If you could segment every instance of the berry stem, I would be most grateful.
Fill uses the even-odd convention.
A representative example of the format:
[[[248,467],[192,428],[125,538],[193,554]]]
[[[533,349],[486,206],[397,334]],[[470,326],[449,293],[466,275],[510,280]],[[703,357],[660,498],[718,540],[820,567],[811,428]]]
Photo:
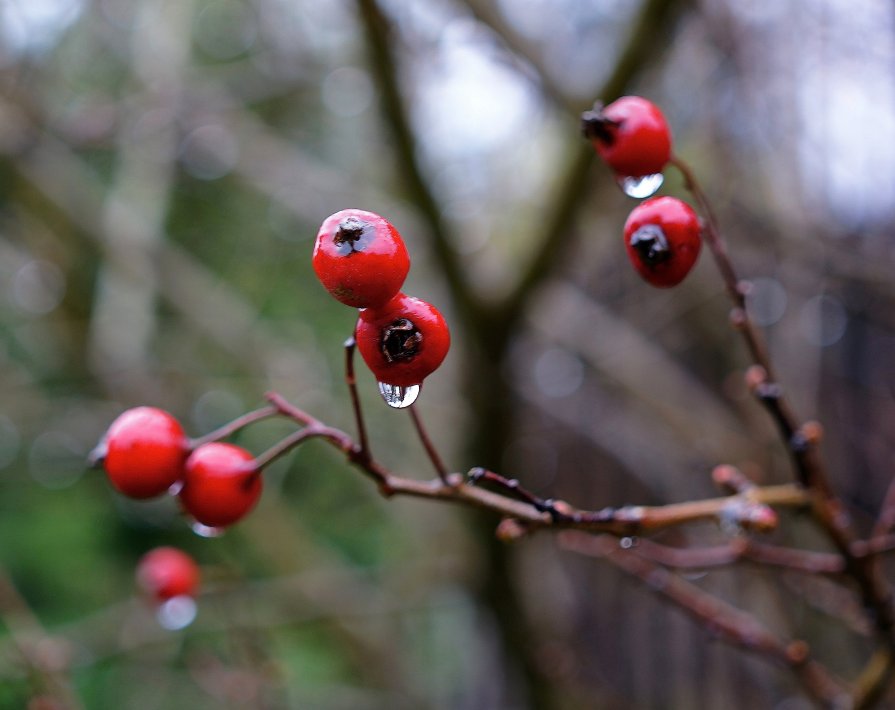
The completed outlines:
[[[279,413],[276,407],[269,405],[243,415],[207,434],[189,441],[189,448],[194,449],[202,445],[224,439],[230,436],[241,429],[251,424],[276,415]]]
[[[449,471],[427,432],[415,404],[412,404],[408,407],[410,415],[418,436],[439,478],[444,485],[451,485],[449,478]]]
[[[276,444],[255,458],[252,463],[252,467],[258,475],[269,465],[301,444],[310,439],[315,437],[326,436],[325,432],[315,427],[309,427],[297,431],[286,437]]]
[[[371,457],[371,451],[361,404],[357,387],[354,365],[354,355],[356,348],[356,338],[352,335],[344,342],[345,354],[345,379],[348,387],[358,435],[360,449],[358,455],[363,459],[368,461]]]
[[[703,217],[703,237],[711,253],[724,282],[728,294],[734,305],[734,311],[731,316],[732,322],[741,333],[746,343],[754,362],[764,367],[771,381],[777,381],[764,340],[749,316],[746,307],[746,288],[737,275],[722,237],[711,205],[694,172],[687,163],[676,155],[672,155],[669,163],[678,169],[684,179],[685,188],[692,194]]]
[[[279,394],[275,392],[269,392],[266,396],[279,413],[306,427],[307,437],[313,436],[322,438],[343,452],[351,463],[355,465],[375,481],[379,487],[380,492],[385,496],[391,496],[394,492],[391,485],[392,476],[387,470],[373,459],[368,450],[364,451],[360,445],[355,443],[347,433],[338,429],[328,426],[310,414],[292,404]]]

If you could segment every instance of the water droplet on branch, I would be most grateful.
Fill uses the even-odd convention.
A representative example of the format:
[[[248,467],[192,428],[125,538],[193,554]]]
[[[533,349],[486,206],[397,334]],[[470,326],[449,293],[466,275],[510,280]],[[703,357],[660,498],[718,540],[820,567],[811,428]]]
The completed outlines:
[[[618,177],[617,182],[624,193],[630,197],[640,199],[649,197],[659,190],[664,180],[664,175],[661,173],[635,177],[629,176],[622,176]]]
[[[406,408],[415,402],[421,390],[421,385],[402,386],[392,385],[387,383],[379,382],[378,385],[380,393],[386,403],[393,408]]]

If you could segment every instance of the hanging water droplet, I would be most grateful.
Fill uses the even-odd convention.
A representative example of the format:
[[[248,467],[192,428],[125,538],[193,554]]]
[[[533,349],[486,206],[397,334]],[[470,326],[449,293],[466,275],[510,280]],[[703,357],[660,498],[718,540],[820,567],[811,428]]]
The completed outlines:
[[[164,628],[168,630],[177,630],[182,629],[191,624],[196,617],[197,611],[197,606],[194,599],[186,595],[182,595],[171,598],[159,605],[156,611],[156,618],[159,624]]]
[[[205,525],[197,521],[193,521],[190,527],[193,532],[200,537],[209,538],[217,538],[224,534],[226,528],[220,527],[214,527]]]
[[[397,408],[406,408],[415,402],[421,390],[421,385],[400,386],[388,384],[380,381],[378,385],[380,393],[385,401],[390,407]]]
[[[636,177],[628,176],[619,176],[617,180],[620,187],[624,193],[630,197],[640,199],[650,197],[662,186],[665,176],[661,173],[654,174]]]

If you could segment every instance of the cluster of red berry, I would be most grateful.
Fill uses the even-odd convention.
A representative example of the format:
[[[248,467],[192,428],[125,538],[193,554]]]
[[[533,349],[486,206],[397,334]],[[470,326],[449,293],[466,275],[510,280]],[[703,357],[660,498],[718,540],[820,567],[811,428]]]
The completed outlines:
[[[126,410],[110,426],[94,455],[94,459],[103,466],[111,483],[120,493],[135,499],[148,499],[168,493],[178,497],[185,512],[202,525],[212,528],[222,528],[237,522],[254,506],[261,494],[262,478],[251,453],[237,445],[221,442],[211,442],[195,445],[185,434],[179,422],[170,414],[158,408],[142,406]]]
[[[411,263],[401,236],[387,220],[373,213],[350,209],[333,214],[322,223],[314,249],[312,264],[323,285],[342,303],[361,309],[354,334],[358,349],[379,382],[384,397],[393,407],[411,404],[423,380],[441,365],[449,349],[450,335],[443,317],[432,305],[400,292]],[[185,513],[208,533],[234,524],[252,509],[262,493],[261,465],[248,450],[228,442],[190,439],[174,416],[155,407],[141,406],[124,411],[111,425],[90,458],[103,467],[114,489],[133,499],[147,499],[167,494],[177,496]],[[162,548],[146,555],[138,567],[138,582],[159,603],[175,596],[193,596],[198,583],[198,568],[188,555],[172,548]]]
[[[417,392],[424,379],[440,366],[450,347],[450,334],[444,318],[431,304],[400,292],[410,267],[407,249],[397,229],[384,218],[374,213],[355,209],[346,209],[329,216],[321,225],[313,250],[312,265],[320,281],[330,294],[342,303],[360,309],[354,335],[361,356],[376,378],[386,401],[393,406],[407,406],[415,397],[406,395],[407,388]]]
[[[670,132],[665,118],[656,105],[641,97],[625,96],[604,107],[598,106],[581,116],[584,135],[591,140],[597,152],[615,173],[619,182],[628,194],[643,198],[656,191],[662,183],[662,172],[672,157]],[[701,248],[701,225],[698,217],[692,208],[681,200],[666,196],[645,200],[631,212],[624,226],[624,240],[628,257],[639,274],[649,283],[658,287],[672,287],[681,282],[691,270],[697,259]]]

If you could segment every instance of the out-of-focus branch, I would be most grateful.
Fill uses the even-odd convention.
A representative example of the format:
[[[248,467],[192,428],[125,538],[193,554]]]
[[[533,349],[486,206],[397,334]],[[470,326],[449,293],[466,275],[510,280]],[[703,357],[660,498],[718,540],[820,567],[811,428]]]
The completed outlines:
[[[850,702],[849,694],[825,667],[811,657],[807,644],[802,641],[781,639],[751,615],[727,603],[667,570],[663,567],[619,546],[616,540],[569,531],[560,535],[560,544],[566,549],[606,560],[625,573],[641,580],[651,589],[684,611],[721,640],[738,647],[753,652],[791,668],[807,693],[817,701],[828,707],[847,707]]]
[[[117,164],[113,183],[103,204],[99,237],[104,243],[104,250],[116,256],[103,261],[98,273],[95,301],[92,310],[89,348],[92,359],[103,366],[95,368],[100,377],[131,367],[144,370],[155,321],[159,284],[153,264],[167,216],[172,186],[176,174],[177,126],[175,121],[160,122],[155,130],[135,131],[134,126],[152,112],[167,111],[176,116],[183,92],[183,79],[189,56],[192,2],[154,0],[140,5],[135,23],[129,60],[131,72],[140,82],[142,90],[136,98],[133,111],[126,115],[118,145]],[[145,276],[141,279],[132,279],[129,273],[137,270]],[[120,337],[124,329],[129,333],[127,338]],[[123,270],[121,264],[127,261],[129,266]]]
[[[574,115],[579,108],[575,99],[552,77],[535,45],[517,32],[504,18],[491,0],[462,0],[464,4],[478,21],[487,26],[499,39],[510,53],[531,67],[537,77],[537,83],[541,90],[553,103],[567,111],[570,115]]]
[[[364,25],[373,77],[379,90],[381,106],[386,125],[391,132],[411,201],[421,212],[431,233],[433,250],[456,305],[465,321],[474,322],[481,310],[481,304],[473,291],[465,270],[453,246],[455,242],[444,219],[421,162],[416,138],[408,108],[402,94],[399,77],[400,73],[394,54],[396,40],[388,19],[376,0],[356,0],[359,17]]]
[[[21,595],[4,569],[0,569],[0,625],[5,626],[18,656],[24,661],[30,674],[34,676],[39,691],[47,701],[60,710],[79,710],[82,706],[64,672],[71,651],[68,642],[51,637],[45,630],[25,599]]]
[[[739,536],[725,544],[708,547],[673,547],[660,544],[648,539],[640,539],[634,549],[640,555],[664,566],[682,569],[701,569],[728,565],[741,561],[747,561],[809,574],[843,574],[845,567],[841,555],[810,551],[760,543],[747,537]]]
[[[593,194],[590,170],[593,163],[593,149],[582,144],[576,147],[556,183],[558,187],[555,200],[549,207],[542,231],[543,237],[517,282],[501,305],[496,321],[508,330],[525,311],[534,292],[570,250],[569,245],[575,237],[574,225],[582,207]],[[594,94],[608,102],[621,95],[652,59],[658,56],[668,47],[677,20],[689,0],[646,0],[632,26],[627,41],[619,55],[612,74]],[[604,174],[603,179],[608,180],[609,176]]]
[[[169,239],[159,235],[155,240],[154,265],[159,297],[227,351],[248,362],[266,361],[273,364],[289,353],[293,363],[293,377],[306,368],[294,347],[259,318],[256,309],[238,293]],[[22,184],[33,191],[40,208],[53,210],[71,223],[77,231],[96,245],[106,259],[114,260],[130,279],[142,280],[148,278],[147,273],[135,269],[123,252],[107,250],[108,241],[103,237],[105,226],[99,217],[103,209],[103,189],[98,176],[64,144],[39,129],[36,134],[18,133],[15,120],[9,120],[0,131],[0,145],[29,145],[26,149],[2,156]],[[16,115],[14,107],[7,103],[2,108],[12,116]],[[128,214],[128,205],[120,204],[117,208]],[[132,215],[133,222],[139,219],[137,215]]]

